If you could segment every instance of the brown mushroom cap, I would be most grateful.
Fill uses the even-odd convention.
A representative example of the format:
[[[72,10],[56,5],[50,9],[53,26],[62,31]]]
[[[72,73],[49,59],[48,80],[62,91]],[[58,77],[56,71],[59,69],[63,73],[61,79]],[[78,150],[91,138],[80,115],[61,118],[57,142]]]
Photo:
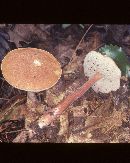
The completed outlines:
[[[11,51],[5,56],[2,62],[1,67],[2,73],[6,81],[12,86],[22,90],[36,92],[42,91],[47,89],[55,85],[61,76],[62,72],[60,64],[54,56],[48,52],[44,50],[33,48],[20,48]]]

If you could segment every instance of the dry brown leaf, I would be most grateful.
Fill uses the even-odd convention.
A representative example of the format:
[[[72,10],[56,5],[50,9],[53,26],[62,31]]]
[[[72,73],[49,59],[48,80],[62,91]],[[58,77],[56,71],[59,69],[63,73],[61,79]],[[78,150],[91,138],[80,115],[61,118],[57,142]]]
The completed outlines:
[[[66,45],[64,44],[66,43],[61,43],[59,44],[55,47],[54,52],[55,53],[57,58],[60,62],[62,67],[63,67],[68,64],[72,57],[72,55],[74,51],[74,49],[72,49],[72,44]]]
[[[51,107],[56,106],[62,99],[63,101],[64,95],[65,97],[65,92],[61,92],[58,96],[53,92],[52,92],[51,88],[50,90],[47,90],[46,93],[46,99],[45,100],[47,104]]]
[[[19,134],[18,135],[13,141],[13,143],[25,143],[26,140],[28,136],[28,132],[27,131],[23,131]]]
[[[82,69],[83,61],[86,54],[90,51],[94,50],[100,46],[101,44],[101,37],[99,33],[98,32],[94,32],[93,31],[92,36],[88,41],[89,42],[83,41],[82,41],[79,47],[79,49],[80,49],[84,50],[82,52],[83,54],[79,56],[76,55],[76,53],[75,51],[72,55],[72,58],[68,65],[65,67],[63,71],[64,71],[64,74],[73,73]]]
[[[103,143],[102,140],[97,140],[91,139],[91,133],[88,133],[88,134],[84,136],[85,135],[75,134],[74,136],[72,133],[68,139],[66,139],[66,143]]]
[[[12,118],[12,120],[14,116],[16,119],[20,117],[18,116],[17,118],[17,115],[19,115],[19,111],[23,110],[21,108],[21,107],[24,108],[26,107],[20,106],[19,108],[19,105],[23,104],[25,101],[25,97],[21,96],[17,95],[19,96],[14,96],[14,97],[10,99],[11,100],[7,102],[7,103],[3,108],[0,113],[0,121],[6,120]],[[19,109],[16,109],[17,108]],[[17,113],[18,111],[18,114]]]
[[[12,30],[8,30],[10,31],[8,32],[10,36],[10,41],[15,43],[17,47],[20,47],[19,41],[30,42],[34,40],[32,39],[37,39],[43,41],[45,41],[47,37],[47,34],[38,28],[33,24],[16,24],[14,30],[13,28],[13,32]]]
[[[58,133],[59,136],[67,134],[69,125],[68,118],[68,112],[66,112],[60,116],[60,129]]]
[[[73,116],[76,117],[85,117],[86,116],[84,111],[84,107],[80,106],[77,106],[72,108],[69,110],[73,112]]]

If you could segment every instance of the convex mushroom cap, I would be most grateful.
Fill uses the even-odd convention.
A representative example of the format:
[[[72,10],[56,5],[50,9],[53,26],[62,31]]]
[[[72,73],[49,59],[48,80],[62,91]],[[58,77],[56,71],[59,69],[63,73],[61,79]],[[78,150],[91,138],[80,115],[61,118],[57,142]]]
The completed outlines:
[[[100,53],[95,51],[90,51],[86,56],[84,60],[84,71],[85,75],[89,77],[90,78],[97,72],[99,72],[102,76],[103,77],[92,86],[93,90],[96,92],[108,93],[112,91],[117,91],[115,90],[119,89],[120,85],[121,72],[120,70],[115,63],[110,57],[105,56]]]
[[[6,81],[12,86],[22,90],[36,92],[42,91],[47,89],[55,85],[61,76],[62,72],[60,63],[57,60],[53,55],[48,52],[44,50],[33,48],[18,48],[20,49],[16,49],[9,52],[4,58],[1,65],[2,73]]]

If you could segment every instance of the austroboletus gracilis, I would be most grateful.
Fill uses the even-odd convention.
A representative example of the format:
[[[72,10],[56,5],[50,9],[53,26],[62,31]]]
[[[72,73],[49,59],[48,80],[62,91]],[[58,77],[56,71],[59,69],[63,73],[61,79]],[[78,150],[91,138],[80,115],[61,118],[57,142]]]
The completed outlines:
[[[84,72],[87,77],[89,77],[88,81],[87,81],[80,87],[75,91],[71,93],[64,99],[58,105],[52,109],[53,114],[48,113],[42,116],[39,120],[39,127],[41,128],[50,124],[63,113],[66,109],[71,104],[76,100],[82,96],[90,87],[92,87],[94,91],[98,93],[98,92],[107,93],[112,92],[110,91],[115,91],[120,88],[120,84],[121,72],[120,70],[114,61],[110,58],[106,56],[103,56],[102,54],[95,51],[91,51],[85,57],[83,66],[84,68]]]
[[[3,76],[8,83],[14,87],[19,89],[21,90],[28,91],[28,97],[31,99],[35,99],[34,101],[36,100],[34,92],[38,92],[49,89],[50,88],[56,84],[60,78],[62,73],[61,66],[60,64],[54,56],[48,52],[47,51],[35,48],[19,48],[9,52],[4,58],[1,65],[1,68]]]

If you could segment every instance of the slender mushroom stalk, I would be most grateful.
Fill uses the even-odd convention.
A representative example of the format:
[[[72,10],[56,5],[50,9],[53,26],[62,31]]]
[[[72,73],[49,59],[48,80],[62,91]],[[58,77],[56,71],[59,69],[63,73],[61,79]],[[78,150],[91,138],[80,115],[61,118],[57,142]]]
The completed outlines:
[[[68,107],[70,105],[84,94],[92,85],[100,79],[102,78],[102,75],[99,73],[97,73],[93,76],[84,84],[78,89],[74,92],[69,95],[61,102],[54,108],[50,109],[52,110],[50,111],[44,115],[39,119],[39,127],[41,128],[50,124],[51,123],[63,113]]]
[[[103,56],[102,54],[95,51],[90,51],[86,56],[84,60],[84,71],[85,75],[89,77],[89,80],[81,87],[76,91],[69,95],[60,103],[54,108],[51,109],[50,112],[47,113],[40,118],[38,122],[39,127],[41,128],[48,125],[61,115],[66,109],[66,108],[76,100],[82,96],[90,87],[96,92],[108,93],[112,91],[116,91],[120,86],[120,82],[121,72],[120,70],[112,59],[106,56]]]
[[[28,91],[27,94],[27,106],[30,108],[36,107],[38,103],[38,100],[36,96],[35,92],[32,92]]]
[[[54,115],[57,114],[58,109],[60,114],[62,113],[60,112],[62,112],[70,105],[75,101],[82,96],[83,96],[84,93],[96,82],[100,79],[101,79],[102,75],[100,73],[96,73],[93,77],[90,78],[87,82],[74,92],[69,95],[56,107],[57,109],[54,108],[55,111],[56,109],[56,113],[54,110]]]

